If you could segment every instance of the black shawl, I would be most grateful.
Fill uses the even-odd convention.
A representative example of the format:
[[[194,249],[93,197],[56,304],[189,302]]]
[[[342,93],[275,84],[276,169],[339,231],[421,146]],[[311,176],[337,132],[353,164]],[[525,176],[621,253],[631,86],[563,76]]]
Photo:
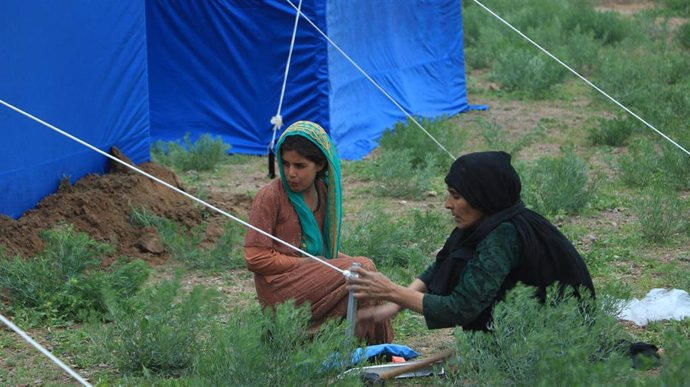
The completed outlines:
[[[474,228],[462,230],[457,228],[450,235],[441,251],[437,254],[436,269],[428,286],[430,293],[442,295],[449,295],[457,284],[467,261],[473,258],[475,248],[490,232],[503,222],[512,222],[518,232],[522,247],[523,263],[510,277],[513,281],[502,289],[499,298],[518,281],[537,288],[537,295],[543,302],[547,286],[559,282],[562,290],[569,284],[575,291],[575,295],[579,296],[578,287],[588,288],[594,298],[594,287],[586,265],[575,248],[560,231],[541,215],[525,207],[520,199],[521,184],[519,176],[510,163],[511,156],[504,152],[479,152],[461,156],[453,163],[445,180],[447,185],[455,190],[473,207],[482,211],[486,217]]]

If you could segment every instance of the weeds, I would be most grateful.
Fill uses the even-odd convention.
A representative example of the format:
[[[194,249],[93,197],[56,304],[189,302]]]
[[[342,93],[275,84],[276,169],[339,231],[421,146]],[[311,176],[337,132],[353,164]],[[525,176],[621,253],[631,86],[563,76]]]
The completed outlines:
[[[495,305],[493,331],[489,333],[456,331],[458,353],[462,354],[462,359],[451,383],[455,385],[470,382],[477,385],[496,386],[553,385],[554,381],[564,385],[605,385],[614,380],[624,380],[631,377],[630,360],[623,356],[627,348],[621,346],[629,337],[615,319],[615,305],[599,297],[598,307],[591,301],[582,301],[569,297],[557,303],[549,302],[557,296],[557,289],[552,286],[546,304],[541,304],[533,296],[533,288],[519,286],[507,294],[505,301]]]
[[[201,247],[208,224],[202,224],[192,229],[188,230],[169,219],[163,218],[142,209],[133,209],[130,216],[131,223],[144,227],[155,227],[165,246],[170,249],[175,259],[185,263],[191,269],[211,271],[236,269],[244,267],[243,240],[245,229],[241,226],[234,222],[226,222],[221,236],[212,247],[208,248]]]
[[[405,159],[410,168],[407,173],[427,170],[445,173],[451,158],[448,154],[439,148],[415,123],[408,119],[406,123],[397,123],[392,130],[385,131],[378,143],[383,154],[398,154],[398,159]],[[459,132],[446,117],[433,120],[425,119],[418,119],[423,128],[435,139],[446,147],[450,147],[449,151],[453,154],[459,154],[466,137],[466,133]],[[390,163],[381,165],[385,168],[390,168],[394,166]],[[388,156],[388,161],[392,161],[392,156]]]
[[[536,126],[534,130],[512,141],[507,138],[506,133],[507,129],[502,127],[494,122],[489,122],[482,119],[479,123],[482,136],[488,149],[504,151],[508,153],[514,158],[516,158],[520,152],[534,142],[545,133],[544,127],[540,124]]]
[[[359,219],[352,228],[346,228],[343,233],[342,250],[349,255],[356,256],[367,256],[380,268],[404,268],[409,273],[418,274],[430,261],[430,254],[441,247],[443,241],[453,227],[447,222],[442,221],[440,215],[430,212],[413,212],[411,216],[397,216],[386,214],[381,208],[375,207],[367,210],[363,218]]]
[[[687,205],[672,192],[656,189],[652,189],[635,204],[635,211],[638,218],[641,233],[643,238],[653,243],[663,243],[679,233],[688,230],[688,214],[690,210]]]
[[[103,327],[107,332],[94,335],[95,339],[107,340],[99,343],[107,351],[112,351],[116,363],[122,372],[137,375],[146,374],[179,375],[191,367],[195,355],[201,347],[201,342],[205,337],[204,332],[217,310],[217,292],[197,286],[187,295],[180,295],[180,285],[178,281],[166,281],[146,289],[128,302],[124,303],[110,299],[107,303],[113,321],[111,326]]]
[[[192,170],[201,171],[206,171],[214,169],[214,167],[227,157],[227,151],[232,147],[228,144],[224,143],[221,137],[214,139],[208,134],[202,134],[196,142],[191,141],[189,133],[186,133],[182,144],[174,141],[169,142],[157,141],[151,147],[152,160],[156,162],[173,168],[179,171],[188,171]]]
[[[70,224],[44,232],[45,248],[40,255],[32,259],[26,259],[19,257],[9,260],[0,259],[0,288],[6,289],[6,298],[15,317],[31,325],[44,324],[59,324],[72,321],[83,321],[91,314],[102,318],[105,312],[105,298],[112,293],[116,298],[125,299],[135,293],[148,277],[149,270],[143,261],[136,261],[114,265],[106,272],[96,270],[104,255],[112,251],[112,246],[94,241],[86,234],[76,232]]]
[[[546,214],[555,214],[559,213],[574,214],[581,212],[592,199],[596,188],[596,182],[589,180],[587,163],[570,150],[566,149],[563,156],[553,158],[549,157],[540,158],[523,173],[523,197],[526,204],[530,206],[538,212]]]
[[[195,362],[195,374],[192,385],[272,386],[280,385],[291,386],[306,385],[361,385],[358,379],[336,379],[337,374],[349,363],[349,355],[356,345],[343,337],[344,325],[336,321],[331,321],[323,326],[312,336],[307,328],[311,311],[307,305],[297,308],[292,301],[276,306],[275,311],[269,308],[263,311],[256,307],[239,311],[225,324],[218,325],[210,334],[215,340],[208,341],[205,349],[198,352]]]
[[[615,147],[619,147],[626,145],[634,129],[636,129],[639,125],[638,121],[628,117],[619,116],[613,119],[600,119],[600,123],[599,127],[593,127],[589,129],[588,138],[593,145],[606,145]]]

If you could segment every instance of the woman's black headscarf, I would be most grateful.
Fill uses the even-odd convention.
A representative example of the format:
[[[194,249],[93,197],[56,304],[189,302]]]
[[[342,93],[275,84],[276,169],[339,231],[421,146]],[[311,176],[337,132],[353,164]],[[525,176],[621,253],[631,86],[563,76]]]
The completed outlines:
[[[460,274],[458,269],[464,266],[463,260],[471,259],[475,248],[493,229],[503,222],[512,222],[518,232],[523,248],[523,264],[512,277],[538,289],[537,294],[540,299],[545,300],[545,288],[558,281],[562,286],[571,285],[578,295],[577,288],[582,286],[589,289],[594,298],[594,288],[590,275],[582,258],[574,247],[560,231],[541,215],[525,207],[520,198],[521,186],[520,178],[510,162],[512,157],[504,152],[479,152],[461,156],[453,163],[445,180],[447,185],[455,190],[473,207],[482,211],[486,217],[479,224],[476,228],[464,230],[455,229],[437,256],[437,269],[429,286],[431,292],[448,295],[456,285]],[[444,262],[450,257],[450,262]]]

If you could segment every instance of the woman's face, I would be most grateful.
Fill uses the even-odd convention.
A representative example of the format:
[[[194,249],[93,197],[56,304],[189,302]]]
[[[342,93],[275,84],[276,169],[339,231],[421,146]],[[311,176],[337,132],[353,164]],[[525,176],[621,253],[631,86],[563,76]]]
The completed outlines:
[[[313,187],[317,173],[323,169],[324,165],[315,163],[299,154],[296,150],[286,150],[282,152],[282,166],[287,183],[291,191],[296,192],[304,192]]]
[[[484,218],[484,214],[482,211],[471,206],[455,189],[448,187],[448,194],[444,206],[450,210],[457,227],[461,229],[465,229],[473,227],[479,224],[480,221]]]

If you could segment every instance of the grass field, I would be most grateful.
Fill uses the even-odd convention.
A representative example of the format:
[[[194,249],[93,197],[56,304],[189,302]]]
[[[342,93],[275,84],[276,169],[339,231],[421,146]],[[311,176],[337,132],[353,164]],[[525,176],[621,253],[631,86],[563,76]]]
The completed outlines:
[[[690,320],[654,322],[642,327],[615,319],[615,301],[642,297],[652,288],[690,289],[690,156],[531,46],[470,1],[463,3],[469,103],[489,105],[489,109],[420,123],[455,155],[482,150],[508,150],[523,180],[523,201],[555,223],[581,251],[593,277],[599,301],[593,320],[582,325],[578,307],[571,303],[545,308],[536,305],[518,288],[498,310],[494,335],[473,334],[451,329],[428,331],[420,316],[405,312],[395,319],[396,343],[408,345],[425,356],[454,345],[462,359],[443,379],[396,381],[394,385],[579,385],[684,386],[690,361]],[[287,305],[272,316],[262,313],[256,301],[251,274],[242,265],[242,227],[199,207],[196,225],[169,219],[133,205],[129,217],[132,227],[154,230],[171,259],[153,266],[130,257],[105,269],[97,264],[114,249],[66,225],[48,232],[45,251],[34,257],[15,258],[0,252],[1,310],[34,338],[95,385],[203,386],[208,385],[362,385],[360,379],[338,379],[341,368],[323,366],[333,353],[347,353],[357,344],[343,341],[344,327],[333,322],[312,339],[305,337],[306,311]],[[684,0],[633,1],[495,0],[484,3],[687,150],[690,146],[690,22],[690,8]],[[407,284],[430,263],[454,226],[443,205],[445,190],[443,178],[452,160],[410,122],[401,122],[381,139],[379,148],[362,161],[343,161],[344,218],[342,249],[347,254],[371,257],[379,269],[400,284]],[[227,146],[208,137],[195,155],[173,146],[173,152],[154,147],[155,160],[173,169],[189,191],[222,208],[238,208],[242,219],[258,187],[266,183],[266,158],[224,154]],[[70,377],[9,330],[0,330],[0,385],[76,385]],[[650,342],[663,349],[661,362],[634,367],[621,350],[621,340]],[[275,332],[269,341],[265,331]]]

